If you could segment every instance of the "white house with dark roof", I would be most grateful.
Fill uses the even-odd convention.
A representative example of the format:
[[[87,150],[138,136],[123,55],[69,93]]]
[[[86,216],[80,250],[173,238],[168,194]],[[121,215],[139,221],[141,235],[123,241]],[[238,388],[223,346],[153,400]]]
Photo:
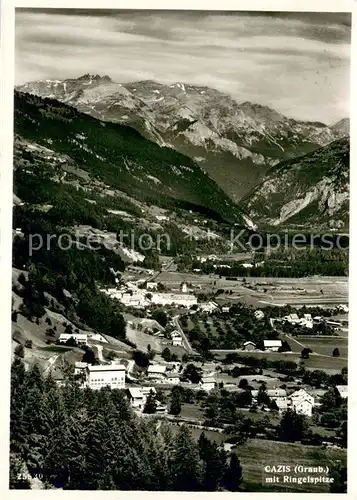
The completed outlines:
[[[112,389],[125,389],[125,366],[120,364],[111,364],[109,365],[89,365],[86,370],[87,370],[87,383],[89,388],[94,389],[100,389],[103,387],[109,386]]]

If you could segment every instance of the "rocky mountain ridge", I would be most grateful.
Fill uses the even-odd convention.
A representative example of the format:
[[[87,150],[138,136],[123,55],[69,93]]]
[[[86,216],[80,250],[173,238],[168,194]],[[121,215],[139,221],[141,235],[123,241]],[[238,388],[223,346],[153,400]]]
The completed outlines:
[[[345,137],[313,152],[292,160],[285,161],[271,168],[262,182],[253,189],[241,202],[243,207],[260,226],[314,228],[323,228],[338,231],[348,231],[349,217],[349,170],[350,166],[349,153],[349,138]]]
[[[59,100],[103,121],[110,121],[129,125],[162,147],[171,147],[192,158],[217,182],[233,200],[237,201],[249,192],[264,176],[268,170],[282,160],[289,159],[314,150],[348,134],[349,130],[349,120],[345,119],[332,126],[316,122],[303,122],[288,118],[265,106],[248,102],[238,103],[227,94],[205,86],[188,85],[180,82],[166,85],[152,81],[142,81],[124,84],[114,82],[109,76],[92,75],[88,74],[76,79],[56,80],[45,80],[30,82],[18,87],[19,91]]]

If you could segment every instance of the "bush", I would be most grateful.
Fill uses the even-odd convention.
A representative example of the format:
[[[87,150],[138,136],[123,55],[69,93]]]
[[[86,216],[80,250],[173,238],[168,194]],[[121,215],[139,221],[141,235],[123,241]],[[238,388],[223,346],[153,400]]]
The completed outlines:
[[[248,380],[244,378],[241,378],[239,382],[238,387],[242,389],[247,389],[248,385]]]
[[[340,355],[340,353],[339,348],[336,347],[333,351],[332,356],[335,357],[339,357]]]
[[[306,359],[310,358],[309,357],[309,354],[312,353],[312,349],[310,348],[306,348],[306,347],[301,350],[301,358]]]
[[[32,347],[32,340],[26,340],[25,344],[25,348],[31,349]]]
[[[51,337],[55,337],[55,333],[54,329],[50,328],[46,329],[46,333],[45,331],[46,335],[47,335]]]

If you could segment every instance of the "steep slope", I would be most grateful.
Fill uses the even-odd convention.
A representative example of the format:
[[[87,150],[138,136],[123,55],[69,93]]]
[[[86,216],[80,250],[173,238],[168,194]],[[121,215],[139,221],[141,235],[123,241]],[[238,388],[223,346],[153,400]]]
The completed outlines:
[[[305,229],[314,227],[336,229],[348,229],[349,199],[349,138],[345,137],[302,157],[282,162],[271,168],[261,183],[241,201],[242,205],[252,218],[262,225],[286,227],[301,226]]]
[[[143,137],[131,127],[97,120],[70,107],[52,99],[43,99],[32,95],[15,92],[15,132],[25,140],[32,141],[41,147],[46,147],[49,159],[54,153],[68,156],[64,163],[74,162],[78,167],[110,186],[121,190],[140,200],[154,202],[162,206],[178,206],[189,207],[229,221],[244,223],[238,208],[207,174],[192,160],[170,148],[161,147]]]
[[[340,129],[347,130],[349,121],[344,120],[332,128],[321,123],[297,121],[286,117],[267,107],[247,102],[239,104],[228,95],[208,87],[188,85],[181,83],[166,85],[151,81],[145,81],[123,84],[113,82],[108,76],[85,75],[79,78],[60,81],[46,80],[24,84],[19,90],[45,97],[51,97],[70,104],[82,111],[102,120],[128,124],[136,129],[146,137],[160,145],[170,146],[198,161],[203,169],[236,201],[253,188],[256,183],[260,181],[269,168],[282,160],[300,156],[345,135]]]

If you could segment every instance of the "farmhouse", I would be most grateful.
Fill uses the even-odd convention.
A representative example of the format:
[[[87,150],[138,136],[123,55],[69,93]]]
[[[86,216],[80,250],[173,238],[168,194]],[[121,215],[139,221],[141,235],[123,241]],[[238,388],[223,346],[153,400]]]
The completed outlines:
[[[167,378],[166,379],[167,383],[174,385],[176,385],[180,383],[180,381],[179,374],[177,373],[169,373],[171,374],[167,374]]]
[[[289,407],[289,402],[287,399],[283,399],[277,398],[278,399],[274,400],[277,406],[280,413],[284,413]]]
[[[148,397],[150,393],[156,395],[156,389],[153,387],[132,387],[127,389],[127,395],[131,406],[134,410],[143,411]]]
[[[161,380],[165,379],[166,373],[166,366],[158,364],[152,364],[154,365],[149,365],[147,372],[147,374],[148,378],[152,379]]]
[[[146,289],[148,290],[152,290],[156,291],[158,286],[159,285],[155,282],[147,282],[146,285]]]
[[[278,351],[278,350],[282,345],[282,341],[280,340],[265,340],[263,341],[264,345],[264,348],[269,351]]]
[[[292,314],[285,316],[284,319],[285,320],[292,324],[297,324],[301,321],[296,313],[292,313]]]
[[[61,333],[59,338],[59,342],[64,343],[65,343],[71,338],[77,342],[77,344],[82,345],[87,345],[88,343],[88,335],[86,334],[81,334],[73,333],[69,334],[65,333]]]
[[[128,395],[131,407],[137,410],[142,411],[145,405],[146,399],[146,398],[143,394],[140,388],[134,387],[136,388],[129,388],[128,391]]]
[[[296,391],[290,395],[290,400],[292,409],[293,409],[298,413],[310,417],[312,416],[312,410],[315,404],[314,397],[307,392],[303,389],[299,389],[301,390]]]
[[[109,365],[93,365],[87,367],[87,379],[88,387],[92,389],[99,389],[103,387],[108,386],[112,389],[121,389],[125,388],[125,366],[117,364],[113,364]]]
[[[266,391],[268,396],[272,399],[275,400],[281,399],[282,400],[286,400],[287,396],[286,390],[277,388],[278,389],[271,389]]]
[[[183,342],[182,336],[180,332],[178,330],[174,330],[170,335],[171,335],[172,345],[175,346],[182,346]]]
[[[305,399],[301,399],[292,404],[292,408],[296,411],[296,413],[304,415],[310,417],[312,416],[312,412],[313,406],[311,402],[309,400]]]
[[[309,320],[304,317],[305,318],[300,319],[299,322],[300,325],[305,327],[308,328],[312,329],[313,327],[313,321],[311,320]]]
[[[215,387],[215,379],[212,377],[203,377],[200,382],[200,385],[202,389],[208,392],[214,389]]]
[[[167,412],[167,405],[159,402],[157,402],[156,407],[156,414],[166,414]]]
[[[314,405],[314,397],[307,392],[307,391],[303,389],[299,389],[291,394],[290,397],[293,403],[302,399],[305,399],[311,402],[312,405]]]
[[[276,402],[279,408],[285,406],[281,403],[281,404],[278,402],[283,402],[287,402],[287,395],[286,390],[282,389],[270,389],[272,390],[267,390],[266,393],[270,399]],[[252,390],[251,393],[253,400],[256,401],[258,397],[259,391],[257,390]]]
[[[243,344],[243,349],[246,351],[254,351],[256,348],[256,344],[250,341],[248,341]]]
[[[222,308],[222,312],[225,313],[229,313],[230,309],[230,306],[223,306]]]

